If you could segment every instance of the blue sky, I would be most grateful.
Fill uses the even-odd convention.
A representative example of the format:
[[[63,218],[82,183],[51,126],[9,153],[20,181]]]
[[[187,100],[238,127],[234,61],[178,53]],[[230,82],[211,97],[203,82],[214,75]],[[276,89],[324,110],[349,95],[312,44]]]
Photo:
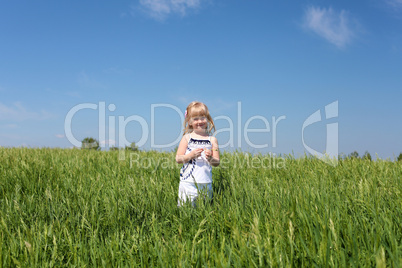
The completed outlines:
[[[143,149],[171,150],[181,131],[181,117],[174,107],[182,112],[193,99],[205,102],[216,121],[220,145],[226,144],[225,150],[239,149],[256,153],[305,154],[307,145],[319,152],[326,152],[327,124],[337,124],[338,153],[348,154],[355,151],[392,159],[402,151],[401,99],[402,95],[402,0],[334,1],[178,0],[102,1],[0,1],[0,146],[57,147],[74,147],[66,132],[66,116],[78,105],[95,105],[95,109],[86,108],[76,112],[71,119],[70,131],[76,141],[88,136],[98,138],[105,146],[122,144],[121,134],[129,142],[141,143]],[[303,130],[303,124],[317,109],[321,111],[322,120],[310,125]],[[326,119],[324,107],[337,101],[337,117]],[[105,105],[104,120],[99,124],[102,105]],[[245,128],[263,130],[256,133],[244,133]],[[155,148],[159,145],[171,144],[170,148]],[[274,121],[282,117],[273,131]],[[105,129],[105,136],[99,134],[99,129]]]

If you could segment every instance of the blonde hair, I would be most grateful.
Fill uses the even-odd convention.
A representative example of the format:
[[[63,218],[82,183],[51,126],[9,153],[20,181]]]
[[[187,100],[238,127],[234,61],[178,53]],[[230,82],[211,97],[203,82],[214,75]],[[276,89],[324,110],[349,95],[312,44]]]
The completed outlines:
[[[207,133],[210,134],[214,132],[215,130],[215,126],[212,118],[209,112],[208,108],[204,103],[196,101],[193,101],[187,106],[186,111],[184,123],[184,131],[183,135],[184,135],[193,131],[193,129],[191,125],[190,126],[190,121],[193,117],[200,116],[205,116],[207,120]]]

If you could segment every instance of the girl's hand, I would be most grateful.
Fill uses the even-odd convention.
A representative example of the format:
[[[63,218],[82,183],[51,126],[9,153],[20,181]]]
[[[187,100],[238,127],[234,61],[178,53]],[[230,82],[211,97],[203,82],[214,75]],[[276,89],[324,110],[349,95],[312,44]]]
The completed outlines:
[[[196,148],[198,149],[194,149],[191,153],[192,155],[192,159],[194,159],[200,157],[202,152],[203,152],[203,149],[201,148]]]
[[[211,160],[212,156],[212,150],[208,149],[204,149],[205,155],[205,156],[208,161]]]

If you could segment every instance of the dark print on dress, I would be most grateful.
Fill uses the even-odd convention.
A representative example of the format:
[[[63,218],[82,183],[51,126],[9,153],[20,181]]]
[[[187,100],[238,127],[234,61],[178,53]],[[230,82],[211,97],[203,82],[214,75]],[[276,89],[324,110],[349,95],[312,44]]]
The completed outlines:
[[[188,179],[192,174],[194,170],[195,166],[195,159],[193,159],[186,163],[185,163],[181,169],[180,174],[180,179],[183,181]]]
[[[207,145],[211,144],[210,140],[199,140],[191,138],[188,144],[191,145],[189,144],[200,145]]]

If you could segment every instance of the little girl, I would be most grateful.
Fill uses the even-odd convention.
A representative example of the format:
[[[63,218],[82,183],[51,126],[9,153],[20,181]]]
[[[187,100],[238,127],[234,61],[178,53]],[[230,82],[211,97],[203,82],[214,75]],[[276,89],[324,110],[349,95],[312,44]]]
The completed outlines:
[[[179,145],[176,156],[176,162],[184,164],[180,171],[180,178],[178,206],[181,206],[185,201],[190,201],[194,207],[197,197],[201,194],[208,198],[212,199],[212,166],[218,166],[220,162],[217,138],[210,136],[211,132],[215,129],[214,123],[206,105],[200,102],[193,102],[188,105],[185,113],[184,128],[184,133]]]

